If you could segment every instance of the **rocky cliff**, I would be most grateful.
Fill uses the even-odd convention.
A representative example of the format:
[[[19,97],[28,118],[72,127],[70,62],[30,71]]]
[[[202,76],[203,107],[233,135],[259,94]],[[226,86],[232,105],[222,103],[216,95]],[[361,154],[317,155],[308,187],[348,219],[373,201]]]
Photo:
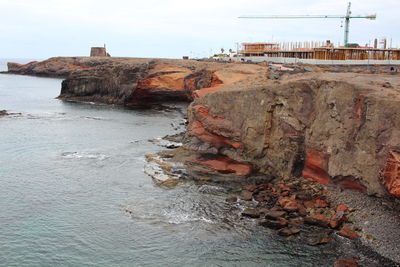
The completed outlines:
[[[276,177],[287,178],[295,176],[302,176],[313,179],[323,184],[331,184],[364,192],[382,195],[386,192],[400,198],[400,115],[398,111],[400,104],[400,77],[359,74],[317,74],[293,75],[277,82],[262,82],[244,85],[238,90],[219,92],[197,99],[189,106],[189,123],[185,139],[185,148],[198,153],[198,159],[190,161],[189,165],[201,165],[214,171],[235,173],[241,175],[253,173],[261,173]],[[238,170],[231,167],[227,169],[227,162],[241,166]]]

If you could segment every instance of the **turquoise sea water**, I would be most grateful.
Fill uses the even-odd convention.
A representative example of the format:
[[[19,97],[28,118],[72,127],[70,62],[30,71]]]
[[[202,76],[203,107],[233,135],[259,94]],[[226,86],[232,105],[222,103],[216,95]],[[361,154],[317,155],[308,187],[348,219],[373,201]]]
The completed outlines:
[[[330,266],[335,259],[345,256],[354,255],[356,251],[333,245],[312,247],[282,239],[273,232],[258,226],[250,220],[239,220],[240,208],[225,203],[224,187],[214,185],[197,185],[187,182],[172,189],[165,189],[155,186],[151,178],[144,173],[145,154],[157,152],[162,148],[148,141],[175,132],[174,128],[182,122],[183,104],[170,104],[170,109],[140,110],[131,110],[113,106],[83,104],[63,102],[54,98],[59,94],[61,80],[12,75],[0,75],[0,110],[4,109],[17,114],[0,118],[0,266]]]

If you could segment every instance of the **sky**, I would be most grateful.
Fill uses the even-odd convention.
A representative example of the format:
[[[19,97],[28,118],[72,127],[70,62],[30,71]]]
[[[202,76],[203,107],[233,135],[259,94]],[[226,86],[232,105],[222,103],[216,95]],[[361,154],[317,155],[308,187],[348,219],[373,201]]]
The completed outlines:
[[[257,42],[320,41],[331,40],[334,44],[343,43],[344,29],[341,25],[341,19],[264,20],[254,20],[238,19],[242,15],[345,15],[348,0],[219,0],[143,0],[139,1],[105,0],[0,0],[0,58],[30,58],[43,59],[56,56],[89,56],[91,46],[107,46],[107,51],[113,56],[179,58],[183,56],[198,57],[205,57],[219,52],[221,48],[236,50],[237,45],[244,42]],[[400,23],[398,19],[400,7],[400,0],[352,0],[352,15],[362,15],[377,14],[377,20],[352,19],[350,23],[350,41],[361,45],[372,44],[375,38],[388,38],[388,44],[392,43],[393,47],[400,47]]]

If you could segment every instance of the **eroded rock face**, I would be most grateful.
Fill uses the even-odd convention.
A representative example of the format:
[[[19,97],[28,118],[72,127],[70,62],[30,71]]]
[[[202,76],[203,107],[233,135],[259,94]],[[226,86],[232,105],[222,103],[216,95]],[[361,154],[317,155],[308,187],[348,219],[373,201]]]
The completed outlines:
[[[385,194],[379,178],[381,171],[385,169],[383,180],[388,191],[397,197],[399,193],[399,158],[396,151],[400,151],[400,117],[397,113],[400,103],[399,94],[395,88],[382,90],[373,86],[359,86],[357,80],[341,81],[342,74],[329,75],[314,79],[301,79],[289,80],[276,85],[271,83],[246,90],[219,92],[197,99],[190,105],[188,115],[189,123],[184,146],[201,154],[211,153],[228,157],[238,162],[251,162],[256,171],[272,176],[285,178],[302,175],[324,184],[335,184],[346,189],[353,189],[363,192]],[[398,77],[392,77],[398,83]]]

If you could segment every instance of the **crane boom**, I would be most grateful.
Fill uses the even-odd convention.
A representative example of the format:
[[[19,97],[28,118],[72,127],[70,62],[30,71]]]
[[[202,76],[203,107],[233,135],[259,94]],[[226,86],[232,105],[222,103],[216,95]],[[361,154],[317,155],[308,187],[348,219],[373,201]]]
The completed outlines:
[[[351,1],[350,3],[349,1],[347,10],[346,15],[277,15],[259,16],[255,16],[247,15],[238,17],[241,19],[315,19],[332,18],[336,18],[345,19],[345,23],[344,40],[345,47],[348,47],[349,31],[349,29],[350,19],[357,18],[362,18],[371,20],[375,20],[376,18],[376,14],[369,15],[365,16],[357,15],[359,16],[351,16]]]
[[[318,18],[316,19],[325,18],[346,18],[346,16],[344,15],[286,15],[282,16],[278,15],[258,16],[248,15],[244,15],[237,18],[246,19],[299,19]],[[374,15],[360,16],[351,16],[348,18],[364,18],[374,20],[376,19],[376,15],[372,14]]]

